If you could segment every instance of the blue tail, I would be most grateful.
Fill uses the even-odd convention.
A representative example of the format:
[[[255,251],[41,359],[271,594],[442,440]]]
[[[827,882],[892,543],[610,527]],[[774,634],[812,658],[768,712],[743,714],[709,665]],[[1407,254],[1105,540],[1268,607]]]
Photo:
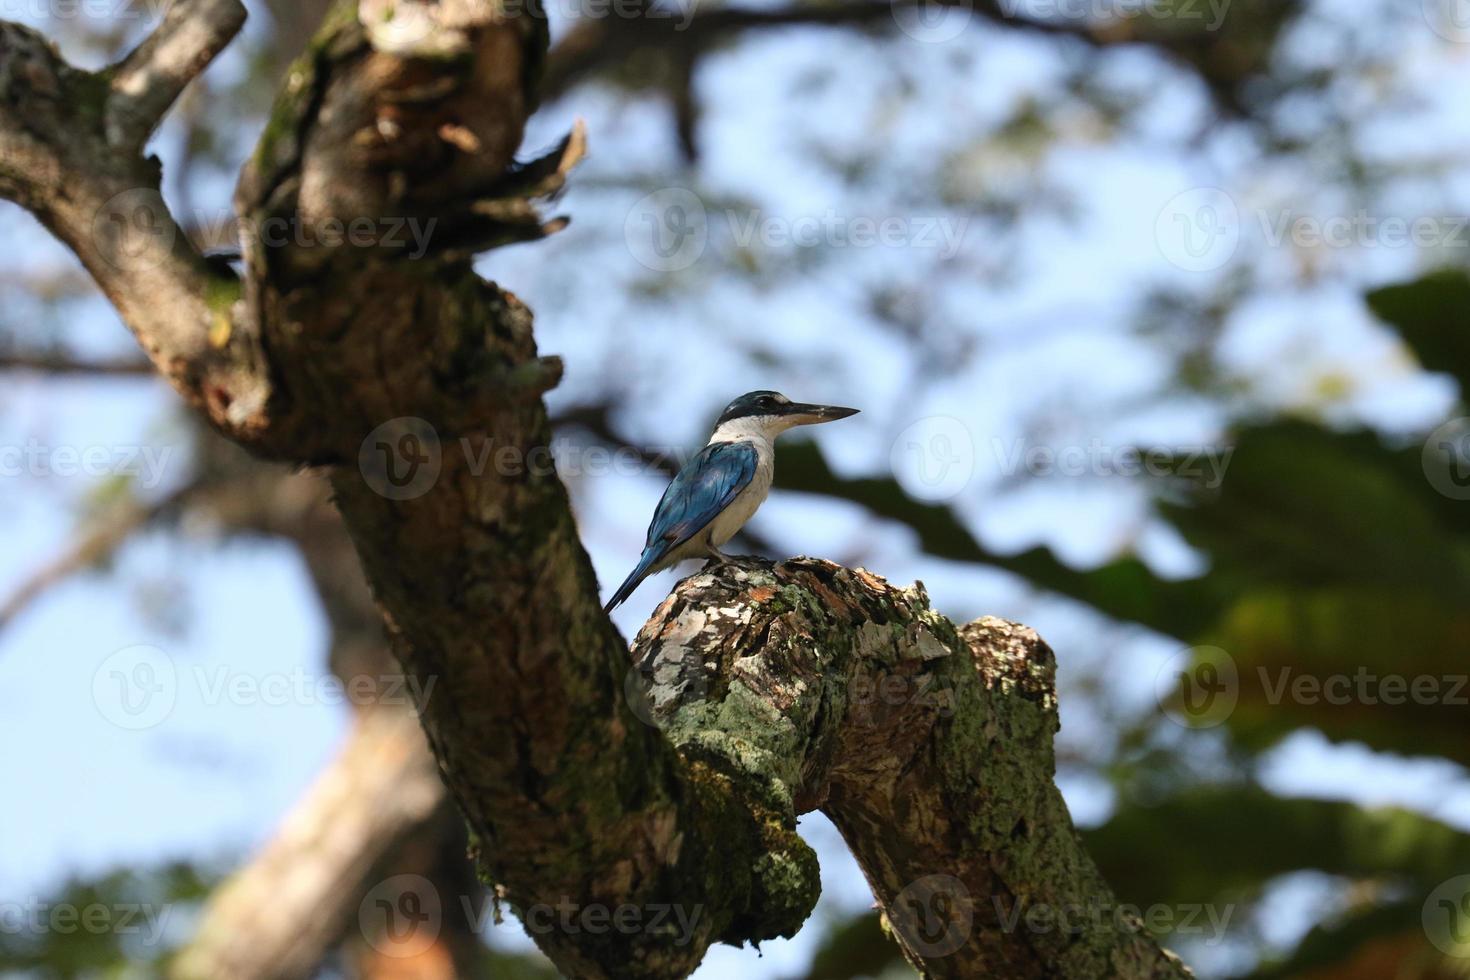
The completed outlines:
[[[609,613],[628,598],[641,582],[649,573],[649,569],[656,561],[659,555],[653,548],[644,551],[638,563],[629,575],[618,588],[604,608],[605,612]]]

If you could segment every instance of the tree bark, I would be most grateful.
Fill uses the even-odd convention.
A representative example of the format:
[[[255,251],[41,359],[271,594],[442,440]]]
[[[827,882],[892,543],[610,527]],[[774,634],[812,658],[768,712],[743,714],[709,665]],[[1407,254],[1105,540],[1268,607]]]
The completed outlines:
[[[889,924],[911,962],[927,977],[1162,978],[1190,975],[1115,900],[1084,849],[1054,783],[1053,736],[1058,727],[1052,651],[1028,628],[988,616],[958,629],[931,609],[922,585],[900,590],[865,571],[805,558],[775,564],[748,558],[686,578],[638,633],[628,688],[640,715],[659,726],[686,757],[733,760],[768,783],[799,812],[821,809],[841,831],[868,879]]]
[[[311,976],[328,950],[359,927],[359,904],[339,901],[342,896],[362,897],[370,884],[393,876],[385,866],[395,849],[429,821],[444,799],[436,769],[411,711],[384,707],[359,715],[345,749],[288,818],[268,848],[214,894],[197,935],[169,970],[175,978],[298,978]],[[431,951],[441,954],[451,968],[424,976],[453,976],[453,958],[434,941],[401,950],[410,958],[423,961]],[[375,935],[370,939],[385,944],[390,941]]]
[[[262,455],[325,468],[404,671],[426,695],[416,705],[441,775],[468,823],[482,875],[564,974],[582,979],[686,977],[713,941],[739,944],[795,934],[819,891],[815,856],[795,831],[797,813],[821,806],[845,833],[910,957],[932,976],[1177,978],[1188,973],[1138,929],[1108,913],[1111,897],[1079,843],[1051,777],[1055,713],[1049,650],[1024,629],[988,620],[959,630],[931,611],[923,595],[821,562],[743,563],[687,581],[641,633],[632,680],[627,646],[607,618],[561,482],[543,466],[550,429],[539,395],[559,380],[560,362],[537,355],[529,311],[512,294],[475,276],[470,260],[478,250],[557,231],[529,202],[558,191],[581,150],[580,132],[536,162],[513,163],[547,47],[545,23],[533,5],[487,0],[366,0],[338,5],[293,71],[237,191],[246,274],[236,283],[195,251],[157,197],[157,165],[139,158],[140,144],[169,103],[240,25],[235,0],[179,0],[154,36],[119,65],[95,75],[71,69],[32,30],[0,26],[0,192],[28,206],[83,259],[163,374],[222,433]],[[1064,931],[1044,932],[1012,912],[1077,908],[1099,913]],[[410,221],[432,229],[428,250],[412,257],[387,231]],[[879,684],[868,699],[850,685]],[[340,233],[362,225],[366,241]]]

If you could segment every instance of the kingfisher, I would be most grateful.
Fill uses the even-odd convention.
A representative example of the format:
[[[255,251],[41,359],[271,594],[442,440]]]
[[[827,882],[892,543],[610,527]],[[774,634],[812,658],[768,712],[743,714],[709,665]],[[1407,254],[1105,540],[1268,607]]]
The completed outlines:
[[[858,409],[793,402],[777,391],[756,390],[734,399],[721,414],[709,442],[680,469],[661,497],[647,533],[646,545],[636,566],[605,606],[607,613],[626,600],[645,577],[692,557],[708,556],[721,565],[730,559],[719,550],[752,516],[768,494],[774,474],[774,439],[794,426],[829,422],[858,414]]]

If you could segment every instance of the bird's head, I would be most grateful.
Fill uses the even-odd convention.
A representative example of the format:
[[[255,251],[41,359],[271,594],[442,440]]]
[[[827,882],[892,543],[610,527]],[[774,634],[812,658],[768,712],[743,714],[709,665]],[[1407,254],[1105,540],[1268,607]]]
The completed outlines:
[[[738,397],[727,406],[717,422],[717,429],[743,429],[759,431],[771,438],[795,426],[821,423],[849,417],[858,413],[858,409],[794,402],[776,391],[756,390]]]

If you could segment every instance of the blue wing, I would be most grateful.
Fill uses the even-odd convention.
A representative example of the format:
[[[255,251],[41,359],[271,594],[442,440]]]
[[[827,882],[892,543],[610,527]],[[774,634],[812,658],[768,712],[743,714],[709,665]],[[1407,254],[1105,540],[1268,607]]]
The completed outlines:
[[[675,548],[692,538],[722,512],[751,481],[757,469],[758,455],[752,444],[740,443],[714,443],[704,447],[682,467],[661,498],[649,528],[644,551],[637,566],[615,593],[606,608],[610,610],[626,599],[652,568]]]
[[[666,490],[657,507],[648,531],[646,549],[660,548],[664,554],[692,537],[722,512],[751,481],[757,469],[758,456],[755,448],[747,442],[708,444],[686,463]]]

